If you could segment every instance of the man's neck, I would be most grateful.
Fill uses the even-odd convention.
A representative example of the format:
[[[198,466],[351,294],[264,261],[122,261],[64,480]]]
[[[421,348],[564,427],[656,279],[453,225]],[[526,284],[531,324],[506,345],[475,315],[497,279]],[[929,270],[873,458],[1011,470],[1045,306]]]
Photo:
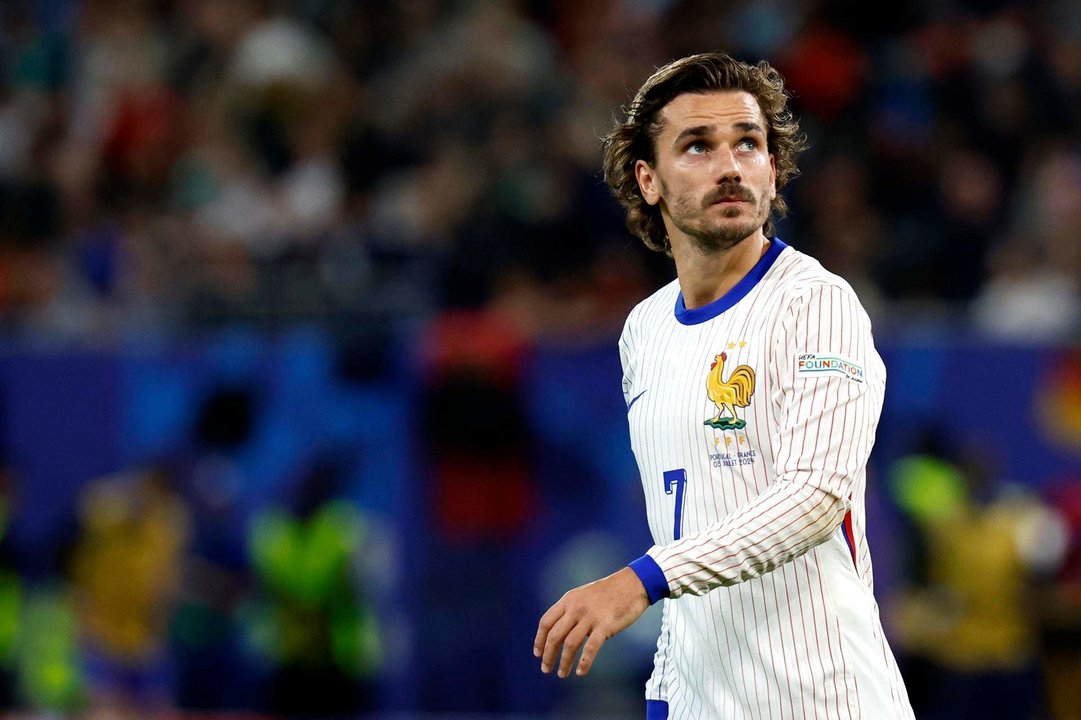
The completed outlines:
[[[696,245],[684,238],[673,240],[672,250],[685,307],[691,309],[704,306],[722,297],[747,275],[769,248],[769,242],[760,230],[727,250],[714,253],[703,253]]]

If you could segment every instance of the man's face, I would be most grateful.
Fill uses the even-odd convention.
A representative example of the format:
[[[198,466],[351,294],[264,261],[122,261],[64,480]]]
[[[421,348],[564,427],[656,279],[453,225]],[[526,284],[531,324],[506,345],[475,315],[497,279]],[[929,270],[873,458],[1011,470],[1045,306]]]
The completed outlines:
[[[659,205],[670,237],[676,243],[680,233],[706,253],[726,250],[761,229],[768,218],[771,202],[776,194],[776,176],[774,159],[767,149],[766,123],[755,97],[743,91],[721,91],[698,94],[683,94],[671,101],[660,113],[665,127],[654,140],[656,162],[652,165],[641,159],[635,169],[642,195],[649,205]]]

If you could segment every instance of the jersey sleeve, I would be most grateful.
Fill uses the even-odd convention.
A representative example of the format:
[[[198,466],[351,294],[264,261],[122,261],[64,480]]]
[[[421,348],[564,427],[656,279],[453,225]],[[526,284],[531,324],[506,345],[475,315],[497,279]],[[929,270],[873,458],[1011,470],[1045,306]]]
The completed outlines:
[[[712,589],[758,577],[799,556],[828,539],[849,511],[855,483],[862,481],[880,411],[884,371],[873,346],[869,319],[850,288],[822,283],[796,296],[777,319],[772,335],[771,374],[776,426],[770,429],[776,449],[773,482],[763,492],[712,526],[667,545],[656,545],[631,565],[643,582],[651,601],[687,593],[701,595]]]
[[[625,404],[630,405],[633,396],[632,391],[634,383],[633,348],[634,331],[633,327],[634,311],[631,312],[626,321],[618,342],[622,371],[622,388]]]

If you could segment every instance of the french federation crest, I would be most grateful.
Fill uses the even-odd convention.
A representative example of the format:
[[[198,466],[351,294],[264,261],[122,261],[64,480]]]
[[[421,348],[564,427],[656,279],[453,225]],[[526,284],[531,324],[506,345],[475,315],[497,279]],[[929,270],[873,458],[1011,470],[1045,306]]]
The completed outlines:
[[[719,430],[739,430],[746,427],[746,421],[737,417],[736,408],[743,408],[748,406],[755,387],[755,375],[753,369],[747,365],[739,365],[733,369],[727,380],[723,378],[724,365],[727,359],[727,354],[723,352],[715,357],[706,381],[706,396],[717,405],[718,411],[716,416],[705,421],[704,424]]]

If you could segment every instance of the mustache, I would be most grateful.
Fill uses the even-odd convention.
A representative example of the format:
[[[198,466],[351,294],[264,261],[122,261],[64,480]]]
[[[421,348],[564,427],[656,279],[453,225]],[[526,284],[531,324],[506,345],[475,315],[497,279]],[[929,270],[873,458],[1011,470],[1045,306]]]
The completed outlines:
[[[755,203],[755,197],[753,191],[739,184],[730,182],[724,182],[706,194],[703,200],[703,206],[708,207],[722,200],[731,199],[735,199],[751,203]]]

